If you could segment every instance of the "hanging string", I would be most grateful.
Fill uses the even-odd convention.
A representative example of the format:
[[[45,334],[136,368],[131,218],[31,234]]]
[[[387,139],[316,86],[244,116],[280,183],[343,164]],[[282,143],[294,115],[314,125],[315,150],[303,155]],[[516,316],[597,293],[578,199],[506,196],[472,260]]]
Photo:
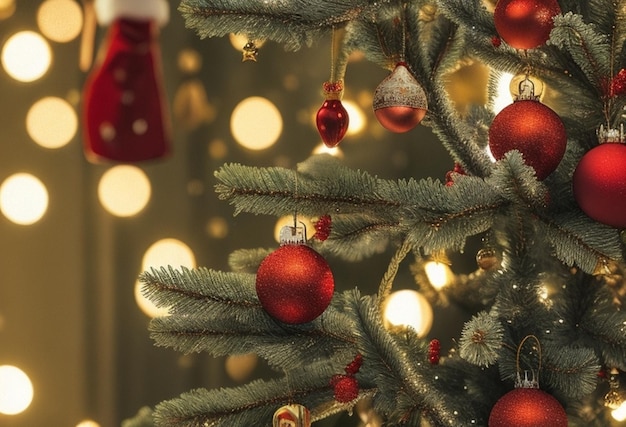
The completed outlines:
[[[528,335],[521,341],[517,349],[516,362],[517,375],[516,386],[521,386],[527,388],[539,388],[539,372],[541,369],[541,362],[542,356],[541,345],[539,339],[534,335]],[[529,382],[526,376],[523,381],[520,374],[521,370],[520,363],[520,357],[521,351],[525,342],[529,339],[534,339],[537,345],[536,347],[538,355],[538,368],[536,374],[533,370],[533,380]]]

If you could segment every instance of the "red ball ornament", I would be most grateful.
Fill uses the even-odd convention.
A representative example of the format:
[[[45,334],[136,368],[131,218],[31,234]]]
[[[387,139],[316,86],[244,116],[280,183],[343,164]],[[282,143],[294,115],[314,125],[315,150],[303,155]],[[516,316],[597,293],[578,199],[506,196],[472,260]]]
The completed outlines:
[[[409,131],[422,121],[427,111],[427,101],[426,94],[421,86],[403,63],[399,63],[390,75],[385,78],[378,86],[375,91],[373,99],[373,107],[376,117],[381,125],[392,132],[401,133]]]
[[[326,98],[323,104],[318,111],[316,117],[316,125],[319,133],[325,145],[330,148],[337,146],[347,132],[349,124],[349,116],[340,99],[343,92],[343,83],[340,81],[336,82],[325,82],[323,88]]]
[[[492,155],[498,160],[502,159],[506,153],[512,150],[520,151],[526,164],[533,167],[539,180],[543,180],[557,168],[565,153],[567,142],[567,136],[565,128],[559,116],[551,109],[538,101],[525,99],[516,101],[499,112],[494,119],[489,130],[489,145]]]
[[[350,375],[338,375],[333,376],[330,383],[333,388],[335,401],[336,400],[341,403],[346,403],[350,402],[354,400],[358,397],[359,391],[359,387],[358,380],[354,376]]]
[[[491,411],[488,423],[488,427],[567,427],[567,416],[565,410],[555,397],[537,388],[516,388],[503,396],[497,401]]]
[[[548,40],[550,33],[554,26],[553,17],[561,13],[557,0],[498,0],[494,12],[494,21],[496,30],[501,38],[512,47],[518,49],[532,49],[544,44]]]
[[[595,147],[583,155],[573,175],[572,185],[575,198],[580,208],[591,218],[597,221],[616,228],[626,228],[626,167],[626,146],[622,143],[605,143]]]
[[[333,296],[334,288],[334,278],[327,262],[321,255],[311,248],[302,244],[284,244],[266,257],[261,263],[258,269],[256,279],[256,291],[262,307],[273,317],[282,322],[290,324],[300,324],[309,322],[321,315],[328,306]]]

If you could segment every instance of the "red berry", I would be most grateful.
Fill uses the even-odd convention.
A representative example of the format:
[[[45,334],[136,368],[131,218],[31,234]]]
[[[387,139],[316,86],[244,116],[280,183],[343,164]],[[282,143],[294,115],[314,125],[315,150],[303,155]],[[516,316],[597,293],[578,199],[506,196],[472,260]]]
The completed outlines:
[[[329,236],[331,231],[332,221],[330,215],[322,215],[315,224],[315,228],[316,232],[313,237],[320,241],[325,241]]]

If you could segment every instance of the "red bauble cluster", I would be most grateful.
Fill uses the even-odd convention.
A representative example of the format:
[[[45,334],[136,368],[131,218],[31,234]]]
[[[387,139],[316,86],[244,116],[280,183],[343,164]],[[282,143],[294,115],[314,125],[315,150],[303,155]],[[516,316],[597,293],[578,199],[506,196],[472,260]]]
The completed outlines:
[[[334,399],[341,403],[347,403],[357,399],[359,392],[359,387],[358,380],[354,377],[359,371],[363,361],[363,358],[361,354],[357,354],[352,362],[349,363],[345,368],[346,374],[341,374],[333,375],[330,381],[330,384],[333,389]]]
[[[429,362],[433,365],[435,365],[439,364],[440,358],[440,353],[441,349],[440,342],[438,339],[434,339],[429,342],[428,354],[428,358]]]
[[[609,95],[612,96],[620,96],[626,94],[626,69],[621,69],[613,78],[610,82]]]
[[[565,410],[555,397],[537,388],[516,388],[503,396],[497,401],[491,411],[488,423],[488,427],[567,427],[567,416]]]
[[[489,145],[492,155],[498,160],[502,159],[506,153],[512,150],[518,150],[522,155],[526,164],[534,168],[538,180],[543,180],[556,169],[564,155],[567,144],[567,136],[565,127],[557,114],[539,101],[531,100],[518,100],[506,107],[497,114],[492,123],[489,130]]]
[[[332,225],[332,220],[330,215],[322,215],[317,221],[314,226],[316,231],[313,237],[320,241],[325,241],[329,236],[331,231]]]
[[[392,132],[401,133],[409,131],[419,124],[424,117],[427,111],[427,99],[426,94],[421,86],[408,69],[404,63],[398,63],[390,75],[385,78],[378,86],[375,91],[373,99],[373,107],[376,117],[381,125]]]
[[[575,199],[582,210],[592,219],[616,228],[626,228],[626,167],[626,145],[622,143],[604,143],[593,148],[582,157],[574,173],[572,182]]]
[[[512,47],[519,49],[532,49],[544,44],[548,39],[551,31],[554,25],[553,20],[554,16],[559,15],[561,11],[557,0],[498,0],[494,12],[494,23],[499,36],[508,44]]]
[[[300,324],[310,322],[323,313],[330,303],[334,292],[334,278],[329,266],[324,258],[313,249],[303,244],[284,244],[265,258],[258,268],[256,279],[256,291],[262,307],[274,318],[287,324]]]

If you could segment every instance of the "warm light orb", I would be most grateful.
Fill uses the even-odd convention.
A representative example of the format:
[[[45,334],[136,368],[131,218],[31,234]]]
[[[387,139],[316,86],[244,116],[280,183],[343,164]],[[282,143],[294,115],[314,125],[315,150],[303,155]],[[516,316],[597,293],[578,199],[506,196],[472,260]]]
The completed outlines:
[[[339,158],[343,158],[344,157],[344,153],[343,152],[339,146],[332,147],[332,148],[327,146],[323,143],[321,143],[315,147],[312,152],[312,154],[328,154],[335,157]]]
[[[0,20],[9,18],[15,11],[16,7],[15,0],[0,0]]]
[[[102,426],[98,423],[92,420],[83,420],[76,425],[76,427],[100,427]]]
[[[626,420],[626,402],[625,400],[622,404],[611,412],[612,417],[617,421],[621,422]]]
[[[266,98],[254,96],[245,99],[238,104],[233,111],[230,123],[231,132],[235,140],[244,147],[253,150],[263,150],[273,145],[281,135],[283,126],[282,116],[276,106]]]
[[[366,116],[361,107],[354,102],[349,100],[342,100],[342,104],[346,110],[348,114],[349,120],[349,125],[347,130],[346,135],[355,135],[360,133],[366,128],[367,122]]]
[[[406,289],[393,292],[388,298],[385,304],[383,316],[386,326],[407,327],[413,328],[420,337],[424,337],[430,330],[433,322],[433,314],[432,309],[426,298],[417,291]]]
[[[42,34],[51,40],[62,43],[71,41],[77,37],[81,32],[83,24],[83,16],[81,7],[75,0],[47,0],[40,4],[37,14],[37,23]]]
[[[1,61],[4,68],[9,75],[16,80],[24,82],[31,82],[40,78],[46,73],[50,66],[52,59],[51,49],[45,39],[38,33],[31,31],[23,31],[13,34],[6,42],[2,50]]]
[[[258,364],[258,355],[251,353],[250,354],[234,355],[229,355],[225,362],[225,370],[228,376],[233,380],[237,382],[243,382],[249,379],[250,376]]]
[[[36,177],[27,173],[17,173],[7,178],[0,187],[0,209],[5,216],[14,223],[22,225],[29,225],[39,221],[46,211],[48,206],[48,193],[46,188],[42,182]]]
[[[73,107],[66,101],[57,97],[45,97],[36,102],[28,111],[26,119],[26,126],[29,136],[40,146],[53,149],[62,147],[69,143],[76,134],[78,126],[78,120],[77,115]]]
[[[28,376],[20,369],[16,367],[8,365],[0,366],[0,413],[7,415],[16,415],[26,410],[32,401],[34,392],[32,384]]]
[[[439,290],[446,286],[451,281],[452,273],[449,266],[443,263],[434,261],[428,261],[424,266],[425,272],[431,285],[436,289]]]
[[[144,209],[151,197],[151,185],[149,180],[145,173],[138,167],[130,165],[119,165],[111,168],[104,173],[100,180],[98,187],[98,196],[101,203],[108,212],[116,216],[123,217],[129,217],[137,214]]]
[[[229,40],[233,48],[238,51],[242,51],[244,46],[251,40],[244,34],[238,34],[231,33],[229,36]],[[257,48],[262,47],[265,42],[262,40],[255,40],[254,43]]]
[[[182,266],[190,268],[194,268],[196,265],[195,255],[188,245],[178,239],[172,238],[164,238],[153,243],[146,251],[143,257],[142,266],[143,270],[148,270],[151,268],[158,268],[170,265],[176,268]]]
[[[145,252],[142,261],[142,271],[149,271],[153,268],[158,269],[169,266],[176,268],[183,267],[192,268],[196,268],[196,260],[193,251],[183,242],[177,239],[171,238],[164,238],[153,243]],[[134,294],[136,302],[143,313],[150,317],[167,316],[170,310],[166,307],[158,307],[141,293],[142,285],[140,281],[135,282]]]

